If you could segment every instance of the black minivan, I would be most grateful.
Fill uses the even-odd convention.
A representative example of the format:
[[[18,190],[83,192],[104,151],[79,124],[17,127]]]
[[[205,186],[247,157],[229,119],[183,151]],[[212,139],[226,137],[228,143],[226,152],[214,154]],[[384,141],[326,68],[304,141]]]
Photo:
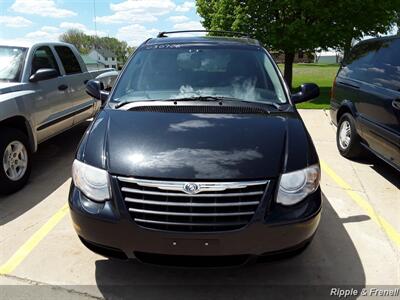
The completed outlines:
[[[334,124],[338,125],[337,136],[337,147],[343,156],[349,158],[358,158],[362,153],[363,149],[367,149],[400,171],[400,37],[385,37],[366,40],[356,45],[345,59],[339,71],[332,90],[331,109],[331,117]]]
[[[90,95],[105,102],[104,107],[89,127],[79,146],[73,166],[73,180],[70,191],[69,204],[75,229],[81,240],[88,248],[107,257],[136,258],[142,261],[154,261],[162,256],[188,258],[194,257],[240,259],[284,252],[297,252],[310,242],[319,224],[321,209],[320,170],[318,157],[312,141],[294,105],[319,96],[319,88],[313,84],[303,84],[299,93],[291,95],[273,59],[258,41],[249,38],[207,37],[167,37],[172,33],[162,33],[156,38],[148,40],[137,49],[121,73],[109,96],[98,81],[88,82],[87,90]]]

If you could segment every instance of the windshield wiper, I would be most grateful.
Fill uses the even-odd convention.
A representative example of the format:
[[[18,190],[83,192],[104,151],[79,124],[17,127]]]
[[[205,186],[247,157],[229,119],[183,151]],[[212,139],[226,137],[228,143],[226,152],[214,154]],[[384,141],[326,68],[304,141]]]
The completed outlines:
[[[132,103],[132,101],[125,100],[120,102],[119,102],[113,107],[116,109],[118,109],[125,105],[130,104],[128,103]]]
[[[217,96],[195,96],[193,97],[189,97],[173,99],[169,99],[168,101],[172,100],[177,101],[228,101],[234,101],[250,103],[255,104],[262,104],[272,106],[277,109],[281,111],[281,106],[278,104],[274,102],[259,101],[255,101],[240,99],[231,97]]]
[[[173,99],[168,99],[168,101],[215,101],[232,100],[236,100],[236,99],[220,96],[194,96],[190,97],[186,97]]]

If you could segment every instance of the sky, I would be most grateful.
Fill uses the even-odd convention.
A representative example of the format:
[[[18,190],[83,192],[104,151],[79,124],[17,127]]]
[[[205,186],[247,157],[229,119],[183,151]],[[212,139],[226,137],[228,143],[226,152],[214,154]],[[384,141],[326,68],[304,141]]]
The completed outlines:
[[[101,36],[108,36],[127,41],[132,46],[138,46],[146,39],[157,35],[160,31],[198,29],[202,29],[200,17],[196,14],[195,0],[76,0],[0,0],[0,42],[27,41],[56,41],[62,33],[71,28],[79,29],[91,35],[96,33]]]

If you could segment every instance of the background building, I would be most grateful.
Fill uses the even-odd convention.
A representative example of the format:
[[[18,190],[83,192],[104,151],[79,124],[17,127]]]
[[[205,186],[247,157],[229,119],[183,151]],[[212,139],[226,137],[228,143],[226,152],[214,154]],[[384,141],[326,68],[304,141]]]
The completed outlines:
[[[84,62],[88,70],[89,71],[105,69],[106,67],[104,63],[99,62],[91,57],[92,56],[86,55],[81,55]]]
[[[106,69],[107,68],[113,68],[117,70],[118,68],[118,64],[117,55],[111,51],[107,49],[98,48],[94,48],[89,52],[88,56],[97,62],[104,65]]]

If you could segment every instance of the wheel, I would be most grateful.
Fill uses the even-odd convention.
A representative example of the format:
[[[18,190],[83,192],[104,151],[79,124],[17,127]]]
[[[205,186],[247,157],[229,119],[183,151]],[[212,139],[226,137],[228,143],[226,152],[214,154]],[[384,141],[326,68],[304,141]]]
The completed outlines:
[[[339,121],[336,138],[337,143],[337,147],[341,155],[347,158],[352,159],[357,158],[361,156],[362,152],[361,140],[357,132],[354,119],[352,115],[346,112],[340,119]]]
[[[31,156],[28,145],[28,138],[21,131],[10,128],[1,128],[0,143],[0,156],[2,159],[0,166],[0,194],[5,195],[13,193],[19,190],[25,186],[29,178],[31,169]]]

